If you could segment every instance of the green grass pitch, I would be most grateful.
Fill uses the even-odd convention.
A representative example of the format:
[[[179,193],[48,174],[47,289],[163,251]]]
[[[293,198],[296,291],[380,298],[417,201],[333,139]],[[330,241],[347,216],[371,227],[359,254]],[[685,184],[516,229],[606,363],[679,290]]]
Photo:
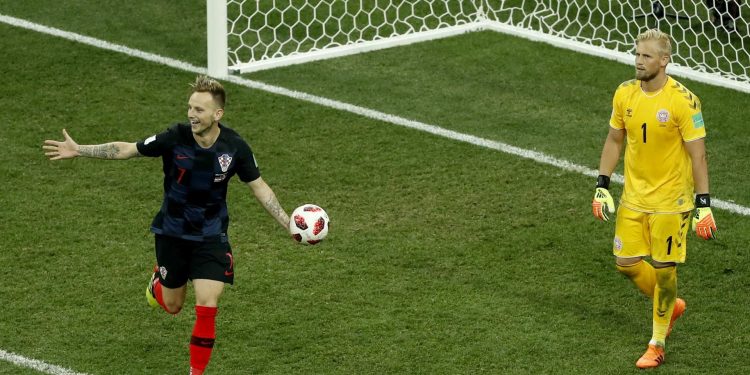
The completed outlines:
[[[651,335],[650,302],[615,270],[610,249],[614,226],[596,222],[589,211],[594,182],[591,178],[499,152],[229,83],[226,123],[240,132],[253,146],[263,174],[288,212],[304,202],[322,205],[333,220],[328,240],[315,247],[303,247],[292,242],[237,181],[230,187],[231,238],[236,256],[236,284],[226,290],[220,304],[216,347],[207,374],[637,374],[634,364]],[[191,299],[175,319],[147,307],[143,293],[155,255],[148,226],[161,201],[161,164],[158,159],[46,161],[40,146],[44,139],[59,138],[63,127],[81,144],[140,140],[186,118],[186,92],[194,74],[0,23],[3,128],[0,132],[0,349],[88,374],[179,374],[187,371],[189,337],[194,318]],[[596,169],[615,87],[634,73],[631,67],[495,33],[485,31],[442,40],[246,75],[250,78],[545,153]],[[750,218],[715,209],[720,240],[707,243],[690,234],[687,264],[679,268],[679,294],[688,301],[688,310],[669,339],[663,374],[737,374],[750,372],[749,266]],[[81,1],[0,1],[1,13],[205,66],[204,1],[130,2],[119,10]],[[750,206],[747,123],[749,95],[680,79],[702,99],[707,129],[712,196]],[[37,372],[0,361],[0,374],[32,374]]]

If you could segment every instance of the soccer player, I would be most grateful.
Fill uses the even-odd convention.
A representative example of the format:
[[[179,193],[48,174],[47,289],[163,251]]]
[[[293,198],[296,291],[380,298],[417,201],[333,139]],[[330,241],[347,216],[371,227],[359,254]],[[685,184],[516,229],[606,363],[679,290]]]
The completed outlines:
[[[675,322],[685,311],[686,302],[677,297],[676,264],[686,262],[686,239],[691,212],[696,207],[691,226],[702,239],[714,238],[716,227],[710,207],[708,175],[704,140],[706,133],[699,99],[683,85],[665,73],[671,53],[670,36],[654,28],[637,35],[635,50],[635,79],[622,83],[615,91],[609,131],[601,155],[598,180],[592,205],[594,217],[607,222],[614,209],[614,202],[608,190],[611,175],[617,164],[625,144],[625,184],[617,213],[613,251],[618,271],[629,277],[642,293],[653,299],[653,331],[647,350],[636,363],[637,368],[650,368],[659,366],[664,360],[665,341]],[[651,257],[651,263],[644,260],[647,255]]]
[[[171,126],[167,130],[136,143],[114,142],[97,145],[78,145],[63,128],[64,141],[45,140],[43,148],[51,160],[74,158],[80,156],[104,159],[127,159],[139,156],[161,157],[164,176],[164,191],[163,202],[151,225],[151,230],[155,235],[156,267],[146,290],[146,298],[153,307],[161,306],[167,313],[176,314],[182,309],[186,296],[187,280],[192,280],[195,297],[196,319],[190,342],[190,375],[201,375],[208,364],[215,340],[215,320],[219,299],[226,283],[232,284],[234,277],[234,261],[227,235],[228,217],[226,198],[228,182],[236,174],[247,184],[255,197],[270,215],[288,231],[289,217],[278,201],[274,193],[261,177],[251,149],[238,133],[220,123],[224,110],[226,95],[223,86],[218,82],[205,76],[198,76],[193,84],[188,103],[188,123]]]

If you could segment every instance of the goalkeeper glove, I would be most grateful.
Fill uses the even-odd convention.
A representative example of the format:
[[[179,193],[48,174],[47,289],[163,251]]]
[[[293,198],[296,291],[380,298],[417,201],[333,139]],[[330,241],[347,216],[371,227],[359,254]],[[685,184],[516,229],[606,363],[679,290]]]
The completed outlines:
[[[696,194],[695,204],[696,208],[692,221],[692,228],[698,236],[706,240],[712,239],[716,238],[717,227],[713,217],[710,205],[710,198],[709,194]]]
[[[598,175],[597,184],[592,204],[593,215],[599,220],[608,221],[607,210],[610,214],[615,212],[615,205],[613,199],[608,190],[610,179],[608,176],[602,175]]]

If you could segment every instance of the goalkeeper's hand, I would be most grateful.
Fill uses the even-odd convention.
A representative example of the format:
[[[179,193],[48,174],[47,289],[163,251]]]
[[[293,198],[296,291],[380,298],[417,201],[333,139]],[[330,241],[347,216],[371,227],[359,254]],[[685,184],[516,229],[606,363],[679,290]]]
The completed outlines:
[[[716,238],[717,227],[710,206],[710,199],[709,194],[697,194],[695,203],[696,209],[692,221],[692,228],[698,236],[706,240],[708,240]]]
[[[615,206],[614,201],[608,190],[610,180],[608,176],[600,175],[597,181],[597,185],[592,203],[592,207],[593,215],[598,219],[604,221],[609,221],[608,211],[611,214],[615,212]]]

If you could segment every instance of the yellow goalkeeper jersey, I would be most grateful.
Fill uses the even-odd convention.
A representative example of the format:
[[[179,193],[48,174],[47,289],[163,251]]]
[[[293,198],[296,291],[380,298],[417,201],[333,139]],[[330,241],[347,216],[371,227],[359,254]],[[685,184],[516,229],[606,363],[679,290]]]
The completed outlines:
[[[641,89],[640,80],[632,80],[622,83],[615,92],[613,100],[613,109],[610,122],[612,128],[625,130],[627,140],[624,159],[625,184],[620,204],[631,209],[646,212],[673,213],[692,210],[694,186],[691,159],[683,143],[705,138],[706,133],[699,99],[684,86],[669,76],[666,85],[659,91],[647,94]]]

